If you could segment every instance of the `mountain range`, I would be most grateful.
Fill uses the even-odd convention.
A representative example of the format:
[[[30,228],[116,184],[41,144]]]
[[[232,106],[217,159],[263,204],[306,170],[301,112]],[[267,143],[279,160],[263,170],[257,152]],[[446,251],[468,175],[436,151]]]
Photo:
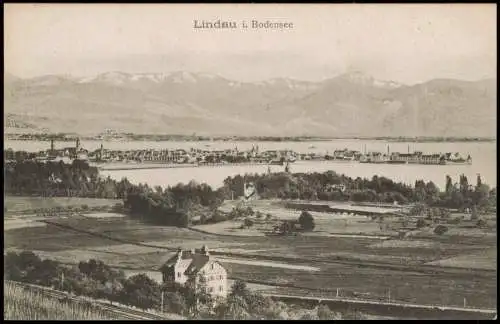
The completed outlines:
[[[169,73],[149,73],[137,74],[118,72],[108,72],[92,77],[78,78],[60,75],[50,75],[27,79],[19,78],[9,74],[4,74],[4,129],[6,133],[35,132],[60,132],[87,135],[100,133],[107,130],[141,134],[221,135],[264,136],[389,136],[495,137],[496,132],[496,79],[469,81],[446,79],[436,79],[416,85],[406,85],[395,82],[378,80],[361,72],[351,72],[318,82],[300,81],[287,78],[279,78],[258,82],[242,82],[231,80],[213,74],[181,72]]]

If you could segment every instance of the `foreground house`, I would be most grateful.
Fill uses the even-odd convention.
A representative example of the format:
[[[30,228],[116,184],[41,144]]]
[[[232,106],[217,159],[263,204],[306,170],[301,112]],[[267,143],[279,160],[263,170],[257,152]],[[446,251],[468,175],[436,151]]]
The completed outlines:
[[[228,289],[227,282],[227,271],[219,262],[210,255],[206,245],[199,250],[184,251],[180,250],[163,265],[160,270],[161,270],[164,283],[176,283],[182,285],[194,285],[193,289],[198,289],[201,284],[205,285],[207,293],[213,297],[226,298]]]

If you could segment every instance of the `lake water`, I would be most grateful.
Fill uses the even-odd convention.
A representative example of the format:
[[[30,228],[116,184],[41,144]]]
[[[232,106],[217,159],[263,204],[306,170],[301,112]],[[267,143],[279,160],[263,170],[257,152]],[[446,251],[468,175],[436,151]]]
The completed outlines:
[[[348,149],[362,151],[377,151],[386,152],[389,145],[391,152],[421,151],[425,153],[458,152],[465,156],[470,154],[473,160],[472,165],[398,165],[376,164],[344,163],[321,161],[301,161],[291,164],[291,172],[324,172],[330,170],[352,177],[363,177],[370,178],[374,175],[384,176],[397,181],[401,181],[413,185],[415,180],[422,179],[426,181],[432,181],[441,188],[445,187],[445,175],[450,175],[454,181],[458,181],[460,174],[465,174],[468,178],[470,183],[475,184],[477,173],[481,174],[483,182],[491,186],[496,186],[496,142],[467,142],[421,143],[393,142],[370,140],[332,140],[330,141],[304,142],[238,142],[224,141],[202,142],[189,142],[121,141],[82,141],[81,146],[90,150],[97,149],[102,143],[104,148],[120,150],[137,149],[201,148],[214,149],[227,149],[236,147],[240,150],[250,149],[254,145],[258,145],[260,150],[289,149],[299,152],[332,152],[336,149]],[[163,186],[174,185],[180,182],[186,183],[192,180],[199,182],[204,182],[214,187],[221,186],[225,178],[239,174],[252,173],[267,173],[267,165],[252,165],[250,166],[233,166],[157,169],[102,171],[102,175],[108,175],[118,180],[126,176],[132,183],[147,183],[151,186]],[[44,150],[50,148],[50,143],[41,141],[4,141],[4,147],[18,150],[35,151]],[[73,142],[55,142],[56,148],[73,146]],[[273,172],[284,171],[282,166],[270,166]]]

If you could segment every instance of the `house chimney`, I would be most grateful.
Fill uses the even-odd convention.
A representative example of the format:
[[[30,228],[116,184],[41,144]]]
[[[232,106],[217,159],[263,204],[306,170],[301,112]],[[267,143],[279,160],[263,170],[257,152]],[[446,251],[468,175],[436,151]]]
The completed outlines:
[[[182,259],[182,250],[180,247],[177,252],[177,259],[178,261]]]
[[[207,246],[208,245],[203,245],[202,249],[201,251],[203,255],[209,256],[209,250]]]
[[[54,150],[54,141],[55,140],[51,139],[51,152],[55,151]]]
[[[192,250],[191,248],[191,253],[192,255],[196,254],[196,251],[194,247]]]

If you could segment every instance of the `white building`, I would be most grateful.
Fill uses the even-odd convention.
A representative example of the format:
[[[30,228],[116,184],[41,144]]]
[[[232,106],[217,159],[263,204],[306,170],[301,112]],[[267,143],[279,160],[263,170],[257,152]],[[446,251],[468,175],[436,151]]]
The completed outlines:
[[[201,282],[205,285],[208,293],[213,297],[217,297],[226,298],[228,293],[227,272],[220,262],[210,255],[207,246],[203,246],[201,250],[184,251],[180,250],[162,266],[161,270],[164,283],[177,283],[183,285],[194,285],[195,290]]]

